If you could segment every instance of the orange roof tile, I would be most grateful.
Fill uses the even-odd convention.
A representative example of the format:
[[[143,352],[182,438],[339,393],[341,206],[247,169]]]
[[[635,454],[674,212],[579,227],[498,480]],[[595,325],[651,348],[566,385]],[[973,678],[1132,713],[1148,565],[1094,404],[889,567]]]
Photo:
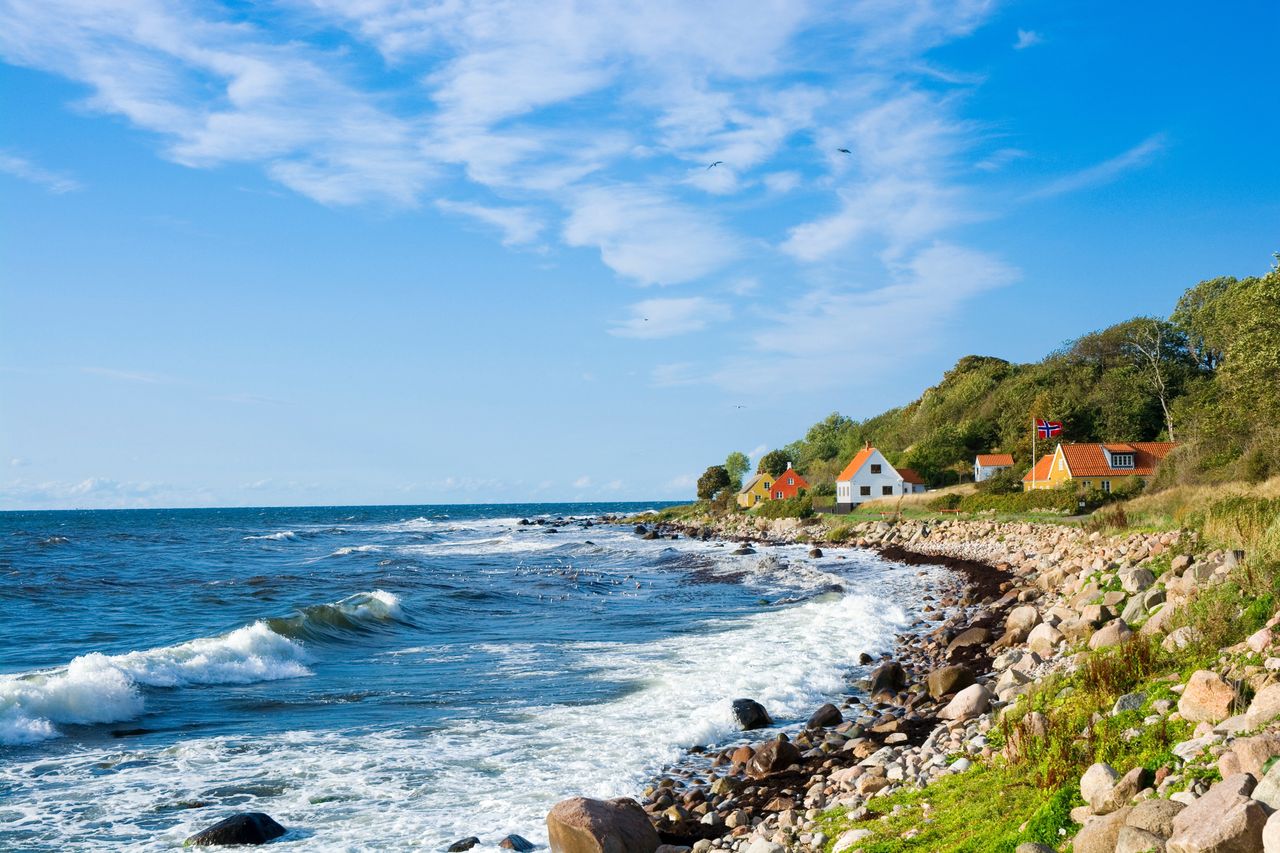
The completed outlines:
[[[920,485],[926,485],[917,472],[910,468],[896,467],[895,469],[905,482]]]
[[[1040,481],[1047,481],[1050,475],[1053,458],[1053,454],[1046,454],[1039,459],[1033,468],[1022,478],[1024,482],[1029,482],[1033,480]]]
[[[837,481],[850,480],[858,471],[871,455],[874,449],[868,446],[859,451],[847,466],[845,467],[837,478]]]
[[[1109,465],[1101,444],[1061,444],[1071,478],[1126,475],[1149,476],[1153,474],[1157,465],[1177,444],[1170,442],[1135,442],[1127,445],[1108,445],[1108,448],[1117,448],[1118,452],[1134,452],[1134,468],[1114,468]]]
[[[1135,449],[1133,445],[1125,443],[1116,443],[1114,444],[1106,444],[1102,445],[1109,451],[1123,453],[1134,452]]]
[[[978,454],[976,460],[978,465],[983,467],[1004,466],[1012,466],[1014,462],[1011,454],[1005,453],[1003,454]]]

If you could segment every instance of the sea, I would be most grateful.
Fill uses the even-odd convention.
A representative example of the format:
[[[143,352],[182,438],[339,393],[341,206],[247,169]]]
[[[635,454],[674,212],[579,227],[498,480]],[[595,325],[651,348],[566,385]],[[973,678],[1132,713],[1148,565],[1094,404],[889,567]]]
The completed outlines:
[[[173,850],[189,835],[237,811],[264,811],[290,830],[275,846],[306,851],[437,850],[472,834],[490,849],[510,832],[544,845],[546,811],[565,796],[636,796],[647,780],[687,756],[690,746],[719,747],[797,727],[823,702],[849,696],[860,654],[891,651],[896,634],[919,624],[921,597],[942,569],[909,568],[859,549],[831,549],[812,559],[806,546],[757,546],[755,554],[731,554],[736,545],[687,538],[644,540],[628,525],[601,523],[601,515],[645,513],[663,504],[635,503],[0,512],[0,851]],[[745,735],[735,726],[730,703],[741,696],[757,699],[774,716],[775,728]]]

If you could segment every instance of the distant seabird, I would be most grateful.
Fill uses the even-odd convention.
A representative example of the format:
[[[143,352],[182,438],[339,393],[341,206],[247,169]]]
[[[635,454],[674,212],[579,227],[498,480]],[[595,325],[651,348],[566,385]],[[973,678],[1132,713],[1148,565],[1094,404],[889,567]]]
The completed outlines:
[[[851,155],[851,150],[846,148],[837,148],[836,150],[841,153],[848,154],[846,155]]]
[[[716,160],[706,167],[708,171],[709,170],[719,165],[722,165],[724,161]]]

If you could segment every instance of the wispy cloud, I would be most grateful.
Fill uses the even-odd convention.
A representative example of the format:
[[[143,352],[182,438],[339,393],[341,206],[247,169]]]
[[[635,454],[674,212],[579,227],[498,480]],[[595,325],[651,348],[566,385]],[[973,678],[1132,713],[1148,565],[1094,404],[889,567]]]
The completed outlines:
[[[104,367],[89,366],[80,368],[83,373],[99,376],[115,380],[146,384],[158,384],[170,382],[170,378],[161,374],[148,372],[123,370]]]
[[[38,185],[55,194],[62,194],[81,189],[81,184],[68,175],[41,167],[29,159],[9,151],[0,149],[0,171],[13,177]]]
[[[534,210],[524,207],[497,207],[442,199],[435,202],[436,206],[443,211],[468,217],[498,229],[502,235],[502,244],[508,246],[522,246],[536,243],[543,228],[543,223]]]
[[[1027,199],[1047,198],[1111,183],[1127,173],[1147,166],[1167,147],[1166,136],[1162,133],[1154,135],[1119,155],[1097,164],[1059,178],[1025,195]]]
[[[1015,50],[1022,50],[1043,42],[1043,36],[1036,31],[1019,29],[1018,28],[1016,41],[1013,45]]]
[[[663,338],[698,331],[717,319],[726,319],[728,312],[725,305],[703,297],[661,298],[642,301],[631,306],[632,317],[615,325],[611,333],[620,337],[641,338]]]
[[[997,150],[975,163],[974,168],[986,172],[995,172],[1016,161],[1024,159],[1030,156],[1028,152],[1019,148],[1006,147]]]

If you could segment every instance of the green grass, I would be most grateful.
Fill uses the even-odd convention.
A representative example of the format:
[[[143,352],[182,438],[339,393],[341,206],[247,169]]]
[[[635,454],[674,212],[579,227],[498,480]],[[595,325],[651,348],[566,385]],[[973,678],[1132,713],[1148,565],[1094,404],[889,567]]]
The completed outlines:
[[[851,828],[871,829],[876,835],[856,845],[867,853],[896,853],[900,851],[942,853],[1012,853],[1020,842],[1038,841],[1056,846],[1062,837],[1058,829],[1073,830],[1068,811],[1080,802],[1074,787],[1045,792],[1011,769],[978,766],[965,773],[947,776],[926,789],[905,791],[868,801],[868,819],[851,824],[838,809],[823,816],[823,829],[829,836],[828,851],[842,832]],[[912,830],[919,831],[912,838],[901,837]]]

